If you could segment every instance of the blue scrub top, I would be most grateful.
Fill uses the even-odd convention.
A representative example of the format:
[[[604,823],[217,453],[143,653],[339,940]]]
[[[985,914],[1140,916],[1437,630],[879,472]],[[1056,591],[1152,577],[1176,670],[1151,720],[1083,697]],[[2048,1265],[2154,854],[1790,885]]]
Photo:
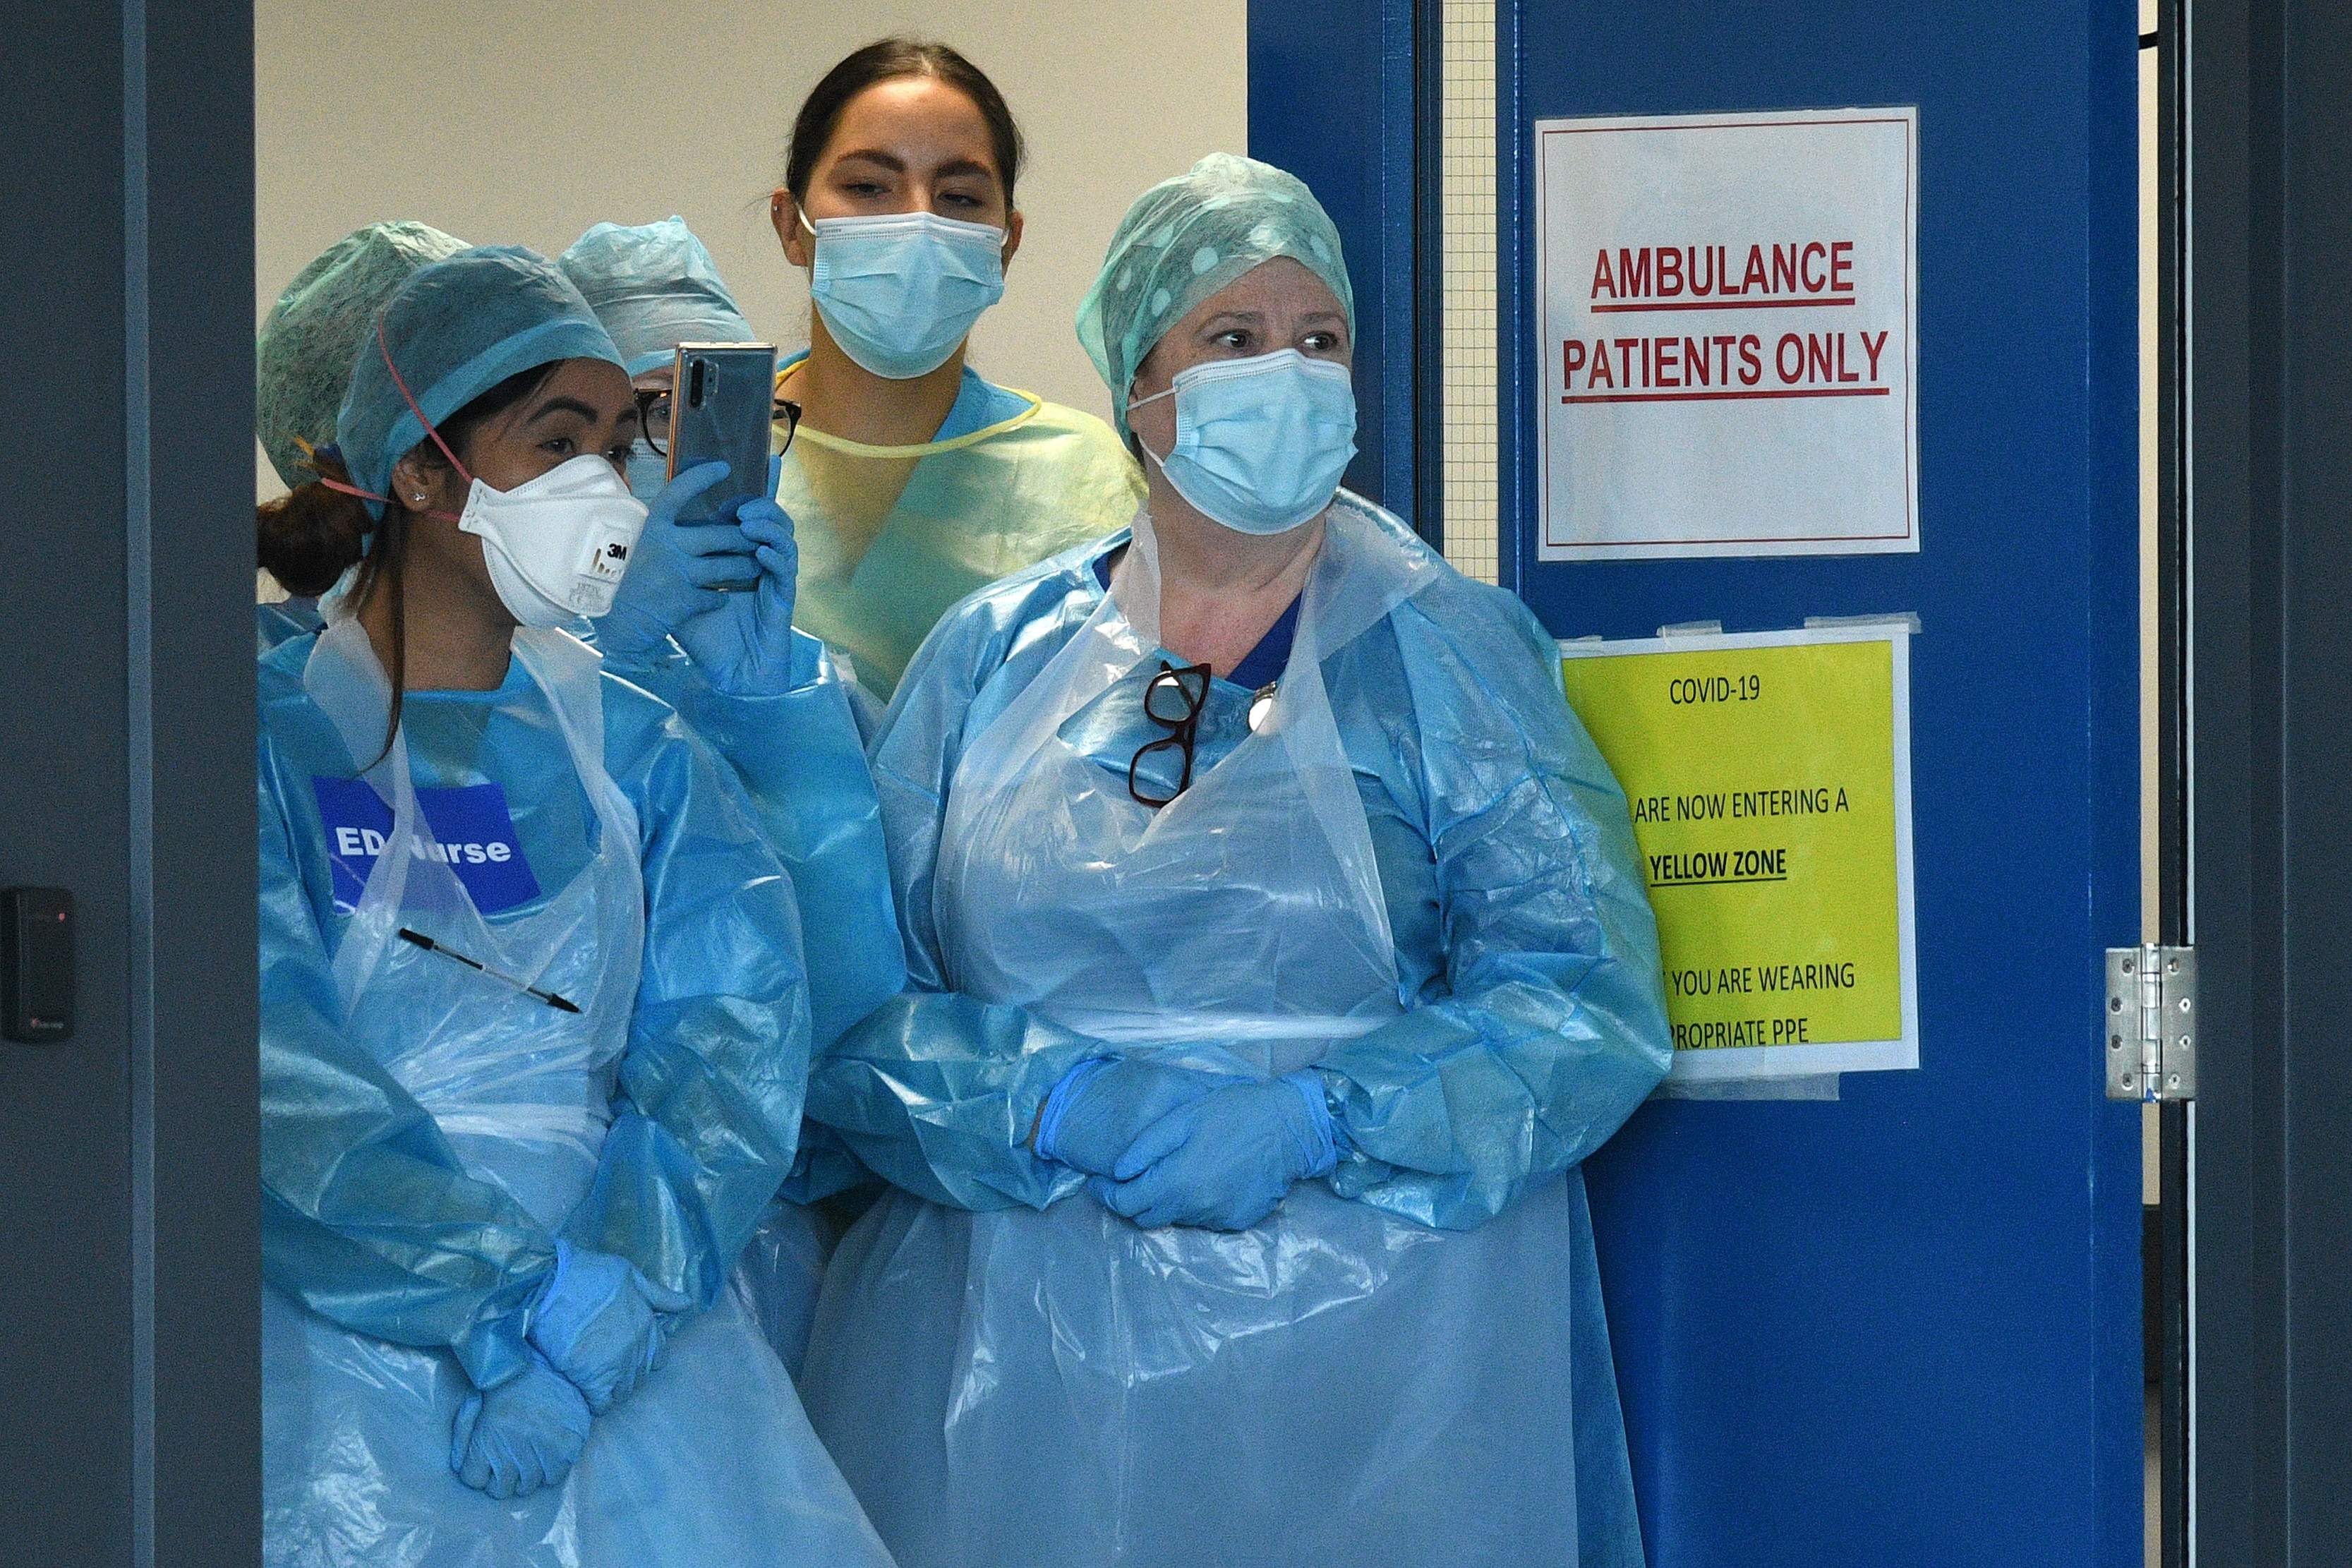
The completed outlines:
[[[1212,674],[1254,692],[1276,680],[1287,664],[1298,618],[1300,600],[1295,597],[1251,652],[1229,671]],[[1109,589],[1112,571],[1119,552],[1114,551],[1097,556],[1091,566],[1100,588]]]

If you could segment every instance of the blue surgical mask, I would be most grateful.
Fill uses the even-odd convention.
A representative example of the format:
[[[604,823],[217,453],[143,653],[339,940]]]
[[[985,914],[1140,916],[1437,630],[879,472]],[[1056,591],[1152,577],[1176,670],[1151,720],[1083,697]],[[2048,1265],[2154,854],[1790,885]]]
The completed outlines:
[[[939,368],[965,340],[978,317],[1003,294],[1002,254],[1007,233],[1001,228],[918,213],[802,220],[816,239],[810,292],[832,340],[856,363],[874,374],[895,380],[913,379]]]
[[[1165,458],[1145,448],[1181,496],[1202,514],[1234,531],[1254,535],[1277,535],[1309,521],[1328,507],[1355,451],[1356,407],[1350,374],[1346,366],[1284,350],[1246,359],[1211,361],[1176,374],[1168,391],[1129,404],[1129,411],[1171,395],[1176,400],[1176,437]]]
[[[667,483],[667,458],[640,436],[634,443],[625,461],[625,477],[630,492],[638,500],[650,502]]]

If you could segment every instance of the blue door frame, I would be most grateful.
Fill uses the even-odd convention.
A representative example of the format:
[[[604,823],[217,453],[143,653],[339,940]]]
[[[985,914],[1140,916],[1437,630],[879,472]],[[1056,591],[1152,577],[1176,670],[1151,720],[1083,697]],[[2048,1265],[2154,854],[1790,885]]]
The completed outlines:
[[[1879,0],[1550,0],[1497,5],[1503,577],[1559,636],[1644,637],[1664,625],[1717,619],[1730,630],[1794,627],[1809,616],[1916,612],[1923,626],[1911,652],[1921,1068],[1846,1078],[1836,1102],[1657,1102],[1646,1108],[1588,1166],[1648,1551],[1656,1568],[1881,1568],[1918,1563],[2125,1568],[2142,1550],[2137,1113],[2102,1099],[2101,950],[2137,940],[2136,8],[2126,0],[1997,0],[1891,6]],[[1920,552],[1903,556],[1543,564],[1535,563],[1528,238],[1530,124],[1538,118],[1880,105],[1918,106]],[[1414,303],[1436,309],[1435,280],[1414,257],[1413,8],[1399,0],[1251,0],[1252,151],[1302,173],[1335,213],[1358,289],[1364,455],[1352,482],[1397,504],[1414,479]]]
[[[1318,195],[1339,229],[1355,297],[1359,452],[1345,479],[1349,487],[1417,523],[1416,484],[1422,471],[1415,442],[1417,390],[1431,390],[1416,371],[1415,303],[1426,266],[1416,255],[1416,212],[1432,195],[1416,162],[1427,146],[1417,137],[1416,14],[1414,0],[1349,0],[1335,6],[1307,0],[1250,0],[1248,49],[1250,153],[1297,174]]]

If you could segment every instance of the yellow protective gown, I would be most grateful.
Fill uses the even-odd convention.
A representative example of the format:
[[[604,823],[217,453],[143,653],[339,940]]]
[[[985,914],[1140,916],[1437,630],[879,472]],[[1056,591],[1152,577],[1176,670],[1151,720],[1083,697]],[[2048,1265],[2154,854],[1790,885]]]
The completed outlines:
[[[1129,523],[1144,499],[1144,481],[1134,460],[1103,420],[1025,393],[992,386],[967,367],[963,390],[934,440],[908,446],[874,446],[830,436],[804,423],[782,459],[777,500],[793,520],[801,554],[795,625],[820,637],[852,666],[858,685],[886,704],[918,647],[947,610],[976,589]],[[779,373],[779,395],[792,397],[798,363]]]

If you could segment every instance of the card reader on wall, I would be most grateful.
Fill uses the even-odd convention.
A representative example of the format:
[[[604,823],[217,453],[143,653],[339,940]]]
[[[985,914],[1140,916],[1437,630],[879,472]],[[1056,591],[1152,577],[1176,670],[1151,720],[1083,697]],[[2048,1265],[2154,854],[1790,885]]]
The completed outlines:
[[[1,1031],[9,1041],[30,1044],[58,1043],[69,1039],[73,1029],[74,954],[72,900],[69,890],[55,888],[15,888],[0,891],[0,1013],[5,1013]]]

